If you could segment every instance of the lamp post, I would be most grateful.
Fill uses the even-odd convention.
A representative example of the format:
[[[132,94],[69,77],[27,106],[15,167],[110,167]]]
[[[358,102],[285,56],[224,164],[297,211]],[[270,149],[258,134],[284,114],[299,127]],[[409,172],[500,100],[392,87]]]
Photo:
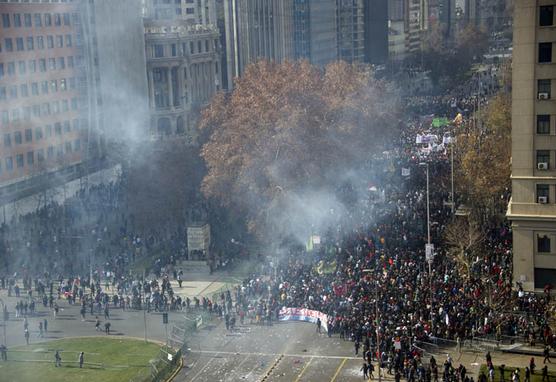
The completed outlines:
[[[3,323],[3,342],[4,346],[7,346],[7,338],[6,329],[8,320],[7,319],[7,307],[5,303],[1,298],[0,300],[0,304],[2,305]]]
[[[422,162],[418,165],[426,167],[426,188],[427,210],[427,244],[431,244],[430,225],[430,210],[429,189],[429,166],[428,162]]]
[[[434,324],[433,321],[433,297],[432,264],[433,257],[432,251],[430,229],[430,211],[429,174],[429,166],[428,162],[422,162],[418,165],[426,167],[426,187],[427,209],[427,244],[425,254],[427,257],[427,251],[431,251],[429,258],[426,259],[428,264],[429,281],[430,287],[430,310],[431,332],[432,334]],[[452,191],[452,210],[453,208],[453,189]],[[452,188],[453,186],[453,171],[452,173]],[[453,161],[453,155],[452,158]]]

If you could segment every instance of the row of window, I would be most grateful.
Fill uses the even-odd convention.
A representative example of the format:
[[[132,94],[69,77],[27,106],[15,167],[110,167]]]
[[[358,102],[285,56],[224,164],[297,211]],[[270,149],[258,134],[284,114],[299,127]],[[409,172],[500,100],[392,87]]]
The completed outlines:
[[[4,28],[17,27],[15,28],[24,27],[35,27],[35,28],[55,26],[68,26],[79,23],[79,15],[76,13],[65,13],[44,13],[46,14],[36,13],[33,14],[29,13],[15,13],[11,14],[7,13],[2,13],[1,17],[2,19],[2,27]]]
[[[175,57],[179,55],[185,56],[189,51],[189,54],[194,54],[205,53],[210,52],[215,50],[218,45],[218,40],[212,40],[206,39],[204,40],[198,40],[196,45],[194,41],[189,41],[189,47],[187,43],[182,43],[182,48],[180,52],[178,52],[178,46],[180,45],[175,43],[166,45],[164,44],[153,44],[151,48],[152,49],[151,54],[152,58]]]
[[[14,50],[19,52],[39,50],[59,48],[65,47],[69,48],[73,46],[73,41],[71,33],[64,35],[47,35],[45,40],[44,36],[36,36],[9,38],[4,38],[3,45],[0,42],[0,53],[4,52],[13,52]],[[79,33],[77,37],[78,46],[81,41]]]
[[[38,72],[45,73],[48,71],[59,70],[64,70],[67,68],[73,68],[82,64],[82,57],[80,56],[75,57],[71,56],[65,57],[59,57],[43,58],[36,60],[31,60],[27,61],[21,60],[16,62],[0,63],[0,79],[6,76],[25,76],[27,73],[34,74]],[[17,73],[15,72],[17,67]]]
[[[4,168],[2,168],[2,164],[0,162],[0,174],[4,171],[12,171],[16,168],[20,169],[25,167],[25,161],[28,167],[34,166],[36,162],[41,163],[48,159],[49,160],[56,158],[60,159],[65,154],[70,154],[76,152],[81,151],[81,142],[79,138],[73,141],[68,141],[55,147],[50,145],[46,150],[42,149],[38,149],[37,151],[30,151],[25,154],[17,154],[15,157],[11,156],[5,158],[4,163]]]
[[[541,6],[539,10],[539,26],[550,26],[554,25],[554,7],[553,5],[550,5],[546,6]]]
[[[1,114],[2,115],[1,120],[3,126],[7,126],[11,122],[17,122],[21,120],[29,121],[32,118],[45,117],[51,115],[70,111],[70,107],[74,111],[79,110],[78,99],[73,97],[71,100],[60,100],[27,106],[20,108],[16,108],[10,111],[2,111]]]
[[[52,125],[45,125],[44,128],[39,126],[34,128],[25,129],[24,132],[20,131],[16,131],[12,133],[5,133],[3,137],[3,145],[7,148],[12,147],[12,145],[19,145],[24,143],[38,142],[44,139],[48,139],[53,136],[62,136],[63,133],[68,133],[79,130],[80,124],[79,119],[75,119],[71,122],[68,120],[61,122],[57,122]]]
[[[76,81],[75,76],[67,79],[63,78],[58,80],[49,80],[38,82],[33,82],[29,84],[13,85],[8,87],[0,85],[0,102],[10,100],[15,100],[19,98],[26,98],[32,96],[46,95],[52,93],[67,91],[68,89],[72,90],[76,88]]]

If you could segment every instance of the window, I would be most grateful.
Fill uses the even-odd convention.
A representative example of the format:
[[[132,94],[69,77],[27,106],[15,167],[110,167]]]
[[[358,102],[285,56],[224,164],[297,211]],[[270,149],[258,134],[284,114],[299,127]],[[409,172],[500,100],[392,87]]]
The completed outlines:
[[[546,163],[547,167],[548,168],[549,168],[550,156],[550,151],[548,150],[537,150],[536,155],[537,165],[538,167],[539,163]]]
[[[541,197],[546,199],[547,204],[549,201],[549,185],[547,184],[537,184],[536,188],[537,194],[537,202],[539,202]]]
[[[71,141],[67,141],[66,143],[65,141],[65,152],[67,153],[71,153],[73,151],[72,148],[72,143]]]
[[[45,159],[44,153],[44,149],[41,149],[37,150],[37,158],[38,162],[43,162]]]
[[[20,92],[22,97],[28,97],[29,95],[28,89],[28,85],[26,84],[22,84],[20,87]]]
[[[542,253],[550,253],[551,251],[551,241],[549,237],[547,235],[543,234],[544,235],[537,234],[537,252]]]
[[[76,131],[79,129],[79,119],[73,119],[72,124],[72,128],[75,132]]]
[[[69,105],[68,100],[62,100],[61,109],[62,112],[66,112],[69,111]]]
[[[9,28],[10,26],[10,19],[9,14],[3,13],[2,16],[2,24],[3,28]]]
[[[63,145],[61,144],[56,147],[56,155],[58,158],[62,157],[64,152],[63,149]]]
[[[24,42],[23,38],[16,38],[16,47],[17,51],[24,51]]]
[[[539,16],[539,25],[542,26],[552,26],[553,24],[553,6],[542,6],[540,7]]]
[[[65,35],[65,43],[66,47],[71,47],[72,45],[72,36],[70,34],[66,34],[68,35]]]
[[[10,88],[10,98],[13,99],[17,99],[18,97],[18,89],[16,85],[12,85]]]
[[[24,61],[18,61],[18,67],[19,75],[25,75],[26,71],[26,62]]]
[[[46,59],[39,59],[39,71],[42,72],[46,72]]]
[[[70,121],[64,121],[63,124],[63,128],[65,133],[67,133],[71,132],[71,126]]]
[[[80,151],[81,149],[81,143],[79,139],[76,139],[74,142],[74,150],[76,151]]]
[[[551,42],[545,43],[539,43],[538,46],[538,62],[541,63],[551,63],[552,61],[552,44]]]
[[[61,26],[61,15],[59,13],[55,13],[57,14],[54,14],[54,25],[57,26]]]
[[[21,27],[22,25],[21,18],[21,14],[16,13],[16,14],[13,15],[14,21],[14,27]]]
[[[23,154],[17,154],[16,156],[16,160],[17,168],[21,168],[24,167],[24,158]]]
[[[46,131],[46,137],[48,138],[52,137],[52,126],[50,125],[46,125],[45,129]]]
[[[42,36],[37,36],[37,48],[42,50],[43,49],[45,48],[44,43],[44,37]]]
[[[71,89],[75,89],[76,85],[76,79],[74,77],[70,77],[72,78],[69,78],[69,88]]]
[[[50,36],[47,36],[47,47],[50,49],[54,48],[54,39],[52,35],[48,35]]]
[[[194,8],[186,8],[186,14],[194,14]]]
[[[61,123],[57,122],[57,124],[56,122],[54,126],[55,134],[55,135],[59,136],[62,135],[62,127]]]
[[[24,23],[25,27],[32,27],[32,19],[31,14],[26,13],[25,15],[24,13]]]
[[[2,111],[2,124],[3,126],[7,126],[9,122],[9,112],[7,111]]]
[[[34,21],[35,27],[42,27],[42,18],[41,14],[34,14]]]
[[[50,26],[52,25],[52,21],[51,14],[48,13],[44,15],[44,22],[45,26]]]
[[[57,92],[58,90],[57,84],[57,80],[51,80],[50,83],[50,89],[52,93]]]
[[[13,169],[13,159],[12,157],[8,157],[5,159],[6,165],[6,169],[10,171],[14,170]]]
[[[54,155],[54,148],[53,146],[49,146],[47,149],[47,156],[48,158],[52,158]]]
[[[4,41],[4,45],[7,52],[12,52],[13,50],[13,42],[11,38],[5,38]]]
[[[540,99],[544,97],[548,99],[550,99],[551,95],[551,80],[549,79],[539,79],[538,82],[538,98]]]
[[[199,40],[197,43],[197,49],[198,47],[197,51],[198,53],[202,53],[202,42]]]
[[[4,135],[4,146],[7,147],[11,147],[11,134],[7,133],[5,134]]]
[[[34,96],[38,96],[39,94],[38,83],[35,82],[31,84],[31,94]]]
[[[36,73],[37,69],[36,64],[36,60],[31,60],[29,61],[28,62],[28,67],[30,72],[32,73]]]
[[[15,63],[13,62],[8,62],[7,67],[7,71],[9,76],[14,76],[15,74]]]
[[[74,60],[73,56],[68,56],[67,59],[67,64],[69,68],[73,68],[74,66]]]
[[[69,26],[70,24],[70,17],[69,13],[64,13],[63,16],[63,22],[65,26]]]
[[[0,101],[6,101],[7,99],[7,91],[5,86],[0,86]]]
[[[60,89],[61,91],[65,91],[67,90],[66,79],[60,79]]]
[[[171,47],[172,52],[172,56],[175,57],[177,56],[177,44],[172,44]]]
[[[209,46],[209,40],[205,40],[205,51],[208,52],[210,51]]]
[[[37,118],[40,117],[41,113],[40,109],[40,105],[36,104],[32,106],[33,113],[33,117]]]
[[[157,44],[153,45],[153,57],[156,58],[160,58],[164,57],[164,48],[162,44]]]
[[[65,68],[65,57],[58,57],[58,66],[60,70],[66,69]]]
[[[14,134],[14,138],[15,144],[22,144],[22,135],[20,131],[16,131]]]
[[[38,141],[42,139],[43,139],[43,134],[42,127],[36,127],[35,130],[35,140]]]
[[[28,50],[34,50],[34,38],[32,37],[27,37],[26,41],[27,49]]]
[[[76,98],[72,98],[71,101],[71,109],[73,110],[77,110],[78,108],[78,99]]]
[[[550,115],[537,115],[537,134],[550,134]]]
[[[32,166],[34,163],[34,153],[33,151],[29,151],[28,153],[27,151],[27,165]]]
[[[48,94],[49,92],[49,83],[48,81],[45,81],[41,82],[41,90],[42,94]]]
[[[25,142],[31,142],[32,140],[32,130],[30,129],[26,129],[25,132]]]
[[[195,53],[194,44],[193,42],[190,42],[190,54],[194,54]]]
[[[4,76],[4,64],[2,63],[0,63],[0,78],[1,80]]]
[[[56,62],[55,58],[50,58],[48,59],[49,65],[48,64],[49,70],[55,70],[56,68]]]
[[[62,48],[63,46],[63,35],[57,35],[56,38],[56,45],[58,48]]]

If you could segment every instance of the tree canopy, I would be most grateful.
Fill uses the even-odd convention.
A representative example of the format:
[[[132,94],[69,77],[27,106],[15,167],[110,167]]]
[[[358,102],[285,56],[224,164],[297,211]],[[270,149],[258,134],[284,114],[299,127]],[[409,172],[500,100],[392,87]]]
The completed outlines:
[[[345,177],[346,172],[360,168],[373,152],[395,135],[398,127],[398,109],[394,90],[386,83],[375,79],[368,67],[337,62],[320,69],[305,61],[287,62],[280,64],[262,61],[248,67],[242,77],[236,80],[234,92],[217,95],[203,113],[200,125],[202,134],[207,138],[201,152],[209,171],[203,181],[202,189],[205,196],[234,211],[244,220],[251,232],[260,235],[271,233],[277,237],[286,234],[291,211],[291,203],[295,200],[303,204],[303,195],[315,195],[324,192],[333,194],[335,188]]]

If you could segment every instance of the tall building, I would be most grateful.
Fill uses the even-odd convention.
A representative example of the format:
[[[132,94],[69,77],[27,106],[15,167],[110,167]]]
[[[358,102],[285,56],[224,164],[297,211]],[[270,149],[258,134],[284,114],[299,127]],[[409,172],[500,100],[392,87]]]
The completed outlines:
[[[553,100],[556,95],[556,56],[553,52],[556,39],[556,22],[555,17],[556,0],[515,0],[513,36],[512,105],[512,197],[508,206],[507,217],[512,221],[513,239],[513,278],[515,282],[521,282],[526,290],[541,289],[547,284],[554,284],[556,277],[556,153],[556,105]]]
[[[161,0],[152,0],[147,7],[147,14],[144,22],[145,30],[145,42],[149,96],[149,105],[151,112],[151,132],[155,135],[181,135],[186,137],[186,143],[195,144],[196,132],[194,128],[200,107],[208,103],[213,95],[221,89],[221,58],[219,33],[216,24],[216,2],[206,0],[193,3],[189,1],[176,2]]]
[[[406,48],[408,53],[413,54],[421,50],[423,33],[429,28],[429,11],[428,0],[408,0],[408,4],[406,10],[406,15],[405,19],[406,23]]]
[[[364,29],[365,61],[372,64],[384,64],[388,59],[389,49],[388,10],[388,0],[369,0],[365,2],[364,13],[364,22],[363,20]]]
[[[350,62],[362,62],[365,60],[366,36],[365,12],[369,7],[364,0],[337,0],[337,22],[338,58]]]
[[[0,112],[1,118],[0,183],[3,196],[11,198],[24,190],[32,190],[35,176],[63,168],[71,168],[82,162],[87,156],[88,119],[86,109],[86,84],[81,80],[85,66],[81,15],[76,4],[64,2],[49,3],[29,2],[0,3],[1,24],[0,55]]]
[[[108,0],[84,1],[52,0],[48,2],[37,0],[15,0],[8,2],[0,2],[0,129],[0,204],[5,209],[6,203],[15,203],[102,169],[108,163],[102,159],[105,155],[104,138],[108,133],[126,138],[130,130],[144,129],[139,121],[142,107],[140,94],[146,95],[146,85],[142,90],[141,83],[146,84],[145,67],[137,57],[144,59],[144,43],[139,29],[142,25],[140,0],[121,0],[116,4]]]
[[[322,66],[337,59],[337,49],[338,39],[336,25],[336,0],[293,0],[293,34],[294,58],[299,59],[307,59],[313,64]]]
[[[388,55],[390,60],[395,61],[399,61],[405,59],[407,54],[406,45],[406,33],[405,20],[407,5],[407,0],[390,0],[388,3]]]

